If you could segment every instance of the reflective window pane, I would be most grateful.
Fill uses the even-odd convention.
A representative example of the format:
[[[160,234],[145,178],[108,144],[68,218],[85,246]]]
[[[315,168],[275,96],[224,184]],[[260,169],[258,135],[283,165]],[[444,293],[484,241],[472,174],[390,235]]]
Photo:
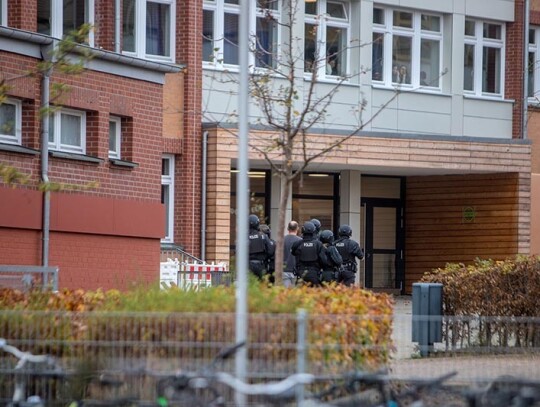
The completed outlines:
[[[421,40],[421,47],[420,86],[426,86],[437,87],[439,86],[440,68],[439,64],[440,58],[440,41],[434,40]]]
[[[344,19],[347,18],[346,12],[343,3],[339,3],[329,2],[327,4],[327,8],[326,13],[331,17]]]
[[[384,53],[384,33],[373,33],[372,56],[372,79],[376,81],[383,81]]]
[[[38,1],[37,4],[37,32],[43,34],[47,35],[51,35],[51,8],[50,1]]]
[[[464,90],[474,91],[474,60],[475,46],[470,44],[465,44],[464,49]]]
[[[535,38],[535,31],[534,29],[530,29],[529,32],[529,44],[535,44],[536,39]]]
[[[373,253],[373,277],[372,288],[395,288],[395,254],[387,254]]]
[[[305,14],[312,15],[317,15],[317,2],[305,2]]]
[[[482,81],[482,92],[500,94],[501,69],[501,50],[497,48],[484,47],[483,52]]]
[[[326,74],[329,75],[345,75],[346,67],[346,51],[347,30],[342,28],[328,27],[326,34]]]
[[[123,50],[130,52],[135,52],[135,0],[123,0],[122,9],[122,32]]]
[[[85,15],[86,1],[84,0],[63,0],[63,34],[65,35],[72,31],[77,29],[86,22],[86,13]]]
[[[303,198],[293,198],[292,205],[292,218],[297,221],[298,221],[301,226],[305,222],[315,218],[321,222],[321,230],[329,229],[332,230],[334,226],[333,211],[333,200],[326,200]]]
[[[111,155],[115,155],[115,156],[119,155],[119,151],[117,151],[118,133],[118,122],[114,121],[110,121],[109,124],[109,151]]]
[[[304,174],[299,178],[297,177],[293,182],[293,194],[313,195],[320,196],[333,197],[334,193],[334,176],[327,174]]]
[[[238,65],[238,40],[239,18],[238,14],[225,13],[224,18],[224,63]]]
[[[398,35],[393,35],[392,66],[392,82],[403,84],[411,84],[410,70],[412,57],[412,38]]]
[[[170,6],[166,4],[147,2],[146,17],[146,53],[151,55],[170,56]]]
[[[373,23],[376,24],[384,24],[384,11],[383,9],[375,8],[373,10]]]
[[[315,62],[316,61],[317,43],[316,39],[317,35],[317,26],[310,24],[305,24],[304,47],[304,72],[313,72],[314,69],[316,69]]]
[[[502,31],[502,26],[498,24],[494,24],[484,23],[483,26],[483,36],[484,38],[497,39],[501,39]]]
[[[436,32],[440,32],[441,29],[440,24],[440,17],[436,16],[426,15],[422,15],[421,18],[421,29],[423,30]]]
[[[535,85],[534,75],[536,68],[535,57],[535,53],[533,52],[529,52],[528,57],[528,97],[535,97],[534,93]]]
[[[209,10],[203,10],[203,32],[202,36],[203,48],[203,52],[202,56],[204,61],[213,61],[214,59],[214,12]]]
[[[16,106],[11,104],[0,104],[0,135],[16,136]]]
[[[466,20],[465,25],[465,35],[468,36],[475,36],[475,22],[471,20]]]
[[[409,12],[397,11],[393,11],[393,26],[396,27],[412,28],[413,18],[412,20],[413,14]]]
[[[274,67],[275,56],[277,51],[277,34],[278,30],[277,21],[269,17],[257,18],[257,29],[256,38],[257,42],[256,47],[256,66],[263,67]]]

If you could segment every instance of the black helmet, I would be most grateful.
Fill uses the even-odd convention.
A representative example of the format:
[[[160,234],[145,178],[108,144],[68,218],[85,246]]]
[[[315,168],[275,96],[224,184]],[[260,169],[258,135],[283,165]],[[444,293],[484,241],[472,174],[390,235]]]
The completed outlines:
[[[252,229],[258,229],[260,224],[260,221],[257,215],[252,214],[250,215],[249,216],[249,228]]]
[[[342,225],[339,227],[338,234],[340,236],[344,236],[351,237],[352,235],[352,228],[348,225]]]
[[[319,240],[323,243],[327,243],[332,244],[334,240],[333,232],[330,230],[326,230],[322,231],[319,237]]]
[[[315,225],[310,221],[306,221],[308,222],[305,222],[302,228],[302,234],[307,235],[313,235],[316,231]]]
[[[321,228],[321,223],[318,219],[314,218],[309,221],[314,224],[316,231],[316,233],[320,233],[319,232]]]

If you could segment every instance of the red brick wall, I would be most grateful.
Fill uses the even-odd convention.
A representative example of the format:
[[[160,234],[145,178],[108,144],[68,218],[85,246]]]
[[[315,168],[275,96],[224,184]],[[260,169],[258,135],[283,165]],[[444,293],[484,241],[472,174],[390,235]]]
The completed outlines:
[[[10,0],[8,3],[8,26],[14,28],[31,31],[36,31],[37,27],[37,2],[34,0]]]
[[[506,29],[506,62],[505,85],[505,98],[514,100],[512,128],[512,133],[514,138],[521,138],[522,131],[523,107],[522,99],[523,91],[523,61],[524,57],[523,52],[524,26],[524,0],[515,0],[515,22],[507,24]]]
[[[201,197],[201,163],[202,159],[201,138],[201,103],[202,67],[202,43],[201,39],[202,27],[202,0],[190,0],[177,4],[177,39],[176,48],[177,62],[187,65],[187,73],[184,80],[184,132],[183,149],[181,155],[177,156],[176,167],[175,225],[175,242],[181,244],[187,251],[196,255],[200,255]]]
[[[102,48],[106,50],[114,51],[115,23],[115,6],[114,8],[115,1],[105,0],[96,0],[95,6],[94,39],[95,48]]]

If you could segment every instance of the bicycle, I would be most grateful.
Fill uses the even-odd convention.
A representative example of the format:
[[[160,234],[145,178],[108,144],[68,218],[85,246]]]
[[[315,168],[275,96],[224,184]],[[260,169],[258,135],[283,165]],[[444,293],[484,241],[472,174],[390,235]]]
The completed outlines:
[[[469,407],[482,407],[486,406],[495,407],[524,407],[538,405],[540,402],[540,382],[522,379],[517,379],[510,376],[501,376],[487,384],[484,388],[476,389],[467,389],[463,391]]]

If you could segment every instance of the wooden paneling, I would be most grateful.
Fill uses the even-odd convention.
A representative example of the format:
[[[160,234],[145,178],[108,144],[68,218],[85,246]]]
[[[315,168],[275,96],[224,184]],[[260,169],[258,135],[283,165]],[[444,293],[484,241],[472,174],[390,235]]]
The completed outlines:
[[[406,200],[406,288],[410,293],[412,283],[418,281],[424,273],[438,267],[444,267],[447,262],[471,263],[477,258],[503,259],[515,255],[519,252],[519,227],[518,220],[522,206],[527,206],[521,196],[519,174],[488,174],[484,175],[411,177],[407,179]],[[466,219],[467,207],[474,211],[474,219]]]

